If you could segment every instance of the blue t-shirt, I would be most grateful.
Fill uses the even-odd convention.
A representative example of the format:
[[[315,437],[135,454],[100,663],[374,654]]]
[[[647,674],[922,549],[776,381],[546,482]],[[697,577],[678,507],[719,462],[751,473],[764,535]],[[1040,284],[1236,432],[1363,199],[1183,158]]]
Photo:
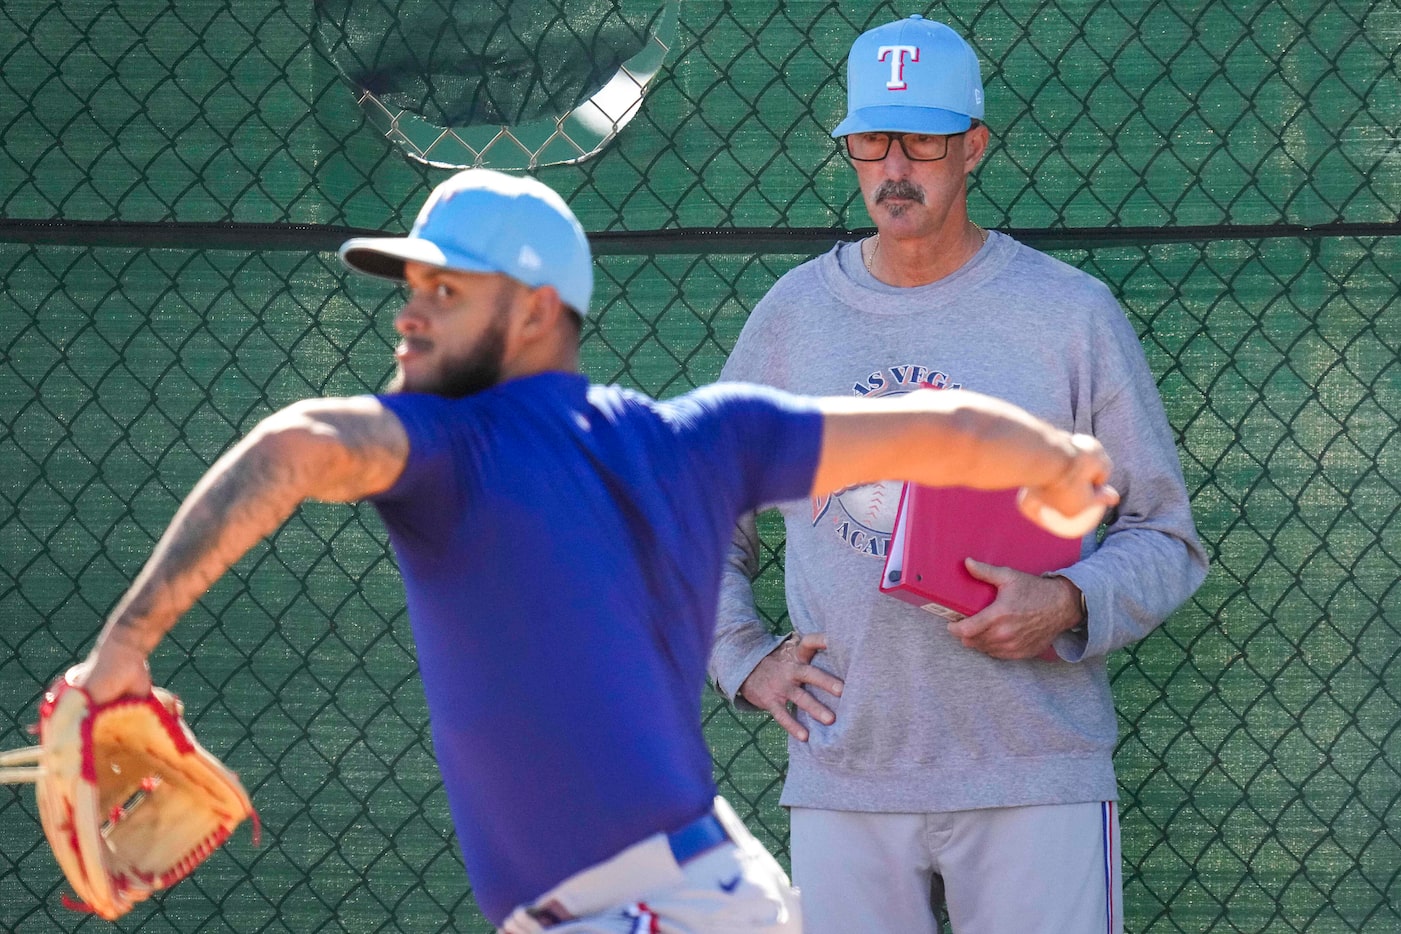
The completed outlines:
[[[711,386],[663,403],[622,388],[592,386],[578,374],[547,373],[514,380],[459,400],[415,394],[381,397],[407,430],[411,449],[403,474],[391,489],[372,499],[386,524],[403,576],[439,766],[470,879],[480,908],[494,922],[579,871],[654,833],[677,828],[708,810],[716,791],[699,721],[723,559],[736,519],[742,512],[809,493],[819,453],[822,417],[811,403],[772,389],[741,384]]]

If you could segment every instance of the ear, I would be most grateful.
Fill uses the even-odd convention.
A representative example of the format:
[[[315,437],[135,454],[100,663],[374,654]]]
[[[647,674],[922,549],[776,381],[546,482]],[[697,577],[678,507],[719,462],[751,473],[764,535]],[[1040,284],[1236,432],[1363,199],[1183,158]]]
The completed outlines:
[[[990,132],[986,124],[980,124],[979,126],[968,131],[964,137],[965,173],[971,173],[978,165],[986,153],[990,140]]]
[[[561,330],[563,316],[570,313],[562,301],[555,287],[547,285],[534,288],[522,287],[523,293],[518,297],[512,316],[509,335],[511,346],[523,350],[527,348],[544,348],[552,345]]]
[[[555,287],[548,284],[528,291],[524,308],[519,320],[521,338],[528,340],[535,340],[545,335],[553,333],[558,326],[561,316],[568,313]]]

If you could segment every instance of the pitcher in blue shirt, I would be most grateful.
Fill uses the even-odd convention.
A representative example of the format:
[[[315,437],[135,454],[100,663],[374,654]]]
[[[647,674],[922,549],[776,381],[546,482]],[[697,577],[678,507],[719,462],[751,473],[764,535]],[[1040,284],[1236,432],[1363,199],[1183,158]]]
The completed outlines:
[[[384,521],[402,574],[439,764],[470,882],[482,912],[505,932],[794,932],[802,930],[798,899],[781,868],[718,796],[701,727],[701,702],[723,558],[736,517],[762,505],[885,478],[992,488],[1023,487],[1027,514],[1096,515],[1115,500],[1107,458],[1096,441],[1052,428],[1010,405],[962,391],[920,392],[884,401],[803,398],[744,384],[716,385],[661,403],[622,388],[593,386],[578,371],[580,329],[594,285],[590,250],[578,221],[557,194],[536,180],[471,169],[435,189],[407,238],[354,239],[339,254],[354,271],[407,282],[410,296],[397,315],[396,377],[384,395],[303,401],[268,417],[211,468],[180,508],[137,579],[115,608],[77,677],[97,703],[150,690],[147,656],[183,612],[248,549],[278,528],[304,500],[373,502]]]

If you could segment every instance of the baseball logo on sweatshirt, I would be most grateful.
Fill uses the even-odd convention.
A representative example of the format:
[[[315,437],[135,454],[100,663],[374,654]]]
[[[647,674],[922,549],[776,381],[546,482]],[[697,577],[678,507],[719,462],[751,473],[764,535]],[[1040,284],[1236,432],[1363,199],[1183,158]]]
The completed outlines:
[[[815,527],[820,523],[828,524],[845,545],[865,555],[882,559],[887,555],[903,484],[897,481],[883,481],[838,490],[812,499],[812,522]],[[917,364],[900,364],[873,371],[855,382],[852,387],[852,395],[873,397],[902,395],[919,388],[951,389],[962,387],[946,373]]]

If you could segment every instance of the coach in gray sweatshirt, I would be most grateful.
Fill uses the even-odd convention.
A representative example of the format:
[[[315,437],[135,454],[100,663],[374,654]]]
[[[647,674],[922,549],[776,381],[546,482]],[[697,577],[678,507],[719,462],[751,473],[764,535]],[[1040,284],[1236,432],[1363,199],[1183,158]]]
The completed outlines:
[[[786,274],[755,308],[721,377],[816,394],[886,395],[929,387],[968,388],[1009,400],[1060,427],[1097,436],[1113,458],[1121,504],[1082,545],[1080,560],[1056,575],[1038,576],[974,562],[969,572],[997,587],[990,607],[953,624],[877,591],[901,489],[897,483],[874,484],[780,506],[786,529],[786,599],[795,634],[778,642],[757,617],[751,587],[758,545],[752,519],[740,526],[724,584],[711,674],[736,704],[766,709],[790,732],[790,766],[781,802],[792,809],[792,864],[809,934],[935,934],[941,897],[958,932],[991,933],[1122,931],[1114,750],[1117,724],[1104,656],[1145,636],[1197,589],[1206,572],[1169,426],[1136,334],[1108,289],[1100,281],[968,219],[965,183],[989,144],[976,55],[949,27],[913,16],[859,36],[849,55],[848,115],[838,128],[878,233],[863,242],[844,244]]]

